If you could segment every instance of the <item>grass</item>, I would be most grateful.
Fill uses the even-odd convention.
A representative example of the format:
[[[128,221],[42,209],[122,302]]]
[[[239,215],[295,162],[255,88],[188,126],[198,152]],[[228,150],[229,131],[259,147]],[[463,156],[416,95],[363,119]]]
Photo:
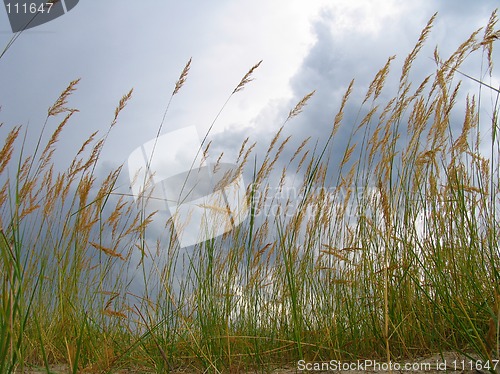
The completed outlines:
[[[393,58],[377,73],[358,112],[367,114],[356,123],[345,123],[344,115],[355,85],[350,82],[326,139],[313,146],[310,139],[302,139],[289,160],[281,159],[292,142],[285,136],[287,123],[300,114],[315,92],[306,95],[290,112],[263,155],[257,155],[251,139],[243,141],[237,162],[238,170],[251,177],[246,196],[250,214],[245,222],[221,237],[205,241],[188,250],[178,248],[171,219],[166,222],[162,242],[151,238],[155,213],[144,210],[143,201],[119,190],[121,167],[102,177],[95,172],[101,151],[132,95],[132,90],[120,100],[106,134],[91,134],[66,168],[54,156],[59,141],[76,111],[67,104],[79,81],[72,81],[49,110],[34,153],[26,154],[21,126],[13,128],[4,138],[0,151],[0,254],[1,258],[0,373],[39,367],[49,372],[54,366],[64,364],[73,372],[115,372],[123,368],[162,373],[184,367],[193,371],[232,372],[295,365],[299,359],[314,361],[371,359],[398,361],[451,350],[488,360],[499,359],[500,313],[499,191],[498,90],[477,79],[479,95],[464,95],[459,79],[461,66],[471,55],[482,54],[486,66],[481,77],[493,77],[491,50],[500,33],[495,31],[496,11],[482,32],[477,31],[445,60],[435,53],[435,73],[417,84],[411,82],[411,68],[432,28],[433,16],[405,61],[395,95],[385,86]],[[251,81],[260,61],[242,78],[222,108]],[[343,125],[353,129],[347,145],[336,142],[336,136]],[[191,59],[178,80],[168,106],[187,80]],[[202,143],[204,155],[210,155],[209,129]],[[489,95],[493,98],[488,119],[482,109]],[[137,280],[145,283],[140,295],[132,287]],[[291,187],[286,181],[289,176],[301,181]],[[343,148],[340,165],[333,161]],[[55,121],[56,129],[43,141]],[[478,131],[488,125],[487,137]]]

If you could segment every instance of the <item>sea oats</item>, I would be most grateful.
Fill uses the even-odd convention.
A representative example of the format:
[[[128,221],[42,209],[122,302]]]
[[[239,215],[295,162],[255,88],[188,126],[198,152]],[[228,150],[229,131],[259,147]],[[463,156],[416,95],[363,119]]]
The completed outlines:
[[[232,94],[234,94],[242,90],[246,84],[247,84],[253,80],[251,77],[254,71],[261,65],[262,61],[263,60],[261,60],[248,71],[244,76],[238,85],[237,85]]]
[[[88,196],[94,181],[94,177],[91,177],[93,176],[87,174],[82,177],[77,187],[77,191],[80,203],[80,208],[86,207]]]
[[[24,182],[20,187],[19,191],[18,192],[18,199],[24,203],[25,199],[29,199],[33,194],[33,190],[34,190],[37,184],[37,179],[29,179]]]
[[[287,168],[285,167],[283,167],[281,175],[279,181],[278,185],[278,189],[280,193],[283,191],[283,186],[284,188],[287,174]]]
[[[148,226],[153,222],[154,218],[158,211],[154,211],[146,216],[147,217],[142,217],[136,221],[135,220],[135,224],[130,226],[124,234],[125,236],[134,233],[143,233]]]
[[[256,145],[256,142],[254,142],[247,150],[244,155],[243,159],[238,167],[237,174],[238,175],[240,175],[242,173],[243,169],[247,162],[249,156]]]
[[[218,213],[224,213],[224,215],[229,215],[231,214],[231,210],[229,208],[216,205],[203,204],[199,204],[198,206]]]
[[[40,163],[38,167],[37,173],[42,172],[51,160],[55,150],[55,144],[59,141],[59,136],[62,131],[67,124],[69,120],[76,111],[71,109],[64,119],[53,133],[45,148],[42,153],[40,157]]]
[[[241,157],[242,156],[245,149],[245,147],[249,139],[249,137],[247,137],[242,143],[242,144],[239,151],[236,163],[238,163],[240,161]]]
[[[289,162],[290,165],[293,161],[303,149],[307,144],[311,138],[310,136],[306,138],[300,145],[292,156]]]
[[[75,157],[72,161],[72,162],[68,170],[68,179],[73,180],[80,171],[82,171],[83,161],[82,159],[79,159]]]
[[[56,196],[51,196],[54,189],[52,188],[53,184],[53,173],[54,165],[51,165],[47,171],[45,173],[42,180],[41,186],[46,188],[47,190],[46,195],[46,199],[47,203],[43,205],[44,211],[45,216],[49,216],[51,211],[51,208],[56,200]]]
[[[184,84],[187,78],[190,68],[192,60],[192,58],[190,58],[188,62],[186,64],[178,80],[175,85],[174,92],[173,90],[172,96],[176,95],[182,87]]]
[[[347,207],[349,203],[351,195],[353,191],[352,188],[348,187],[349,186],[353,186],[354,184],[354,179],[358,164],[359,160],[356,160],[351,167],[346,177],[342,177],[344,185],[347,186],[347,187],[344,199],[343,205]]]
[[[55,181],[51,187],[53,191],[53,196],[58,198],[64,201],[70,188],[68,183],[66,183],[66,175],[63,173],[59,173],[56,178]],[[48,203],[52,204],[55,204],[57,200],[52,200]]]
[[[407,96],[410,90],[410,85],[404,85],[401,89],[391,116],[388,121],[388,123],[394,124],[398,123],[398,120],[403,116],[405,111],[408,107],[411,102],[411,98],[408,98]]]
[[[343,158],[341,162],[340,167],[341,168],[346,164],[348,163],[353,153],[357,146],[357,144],[354,144],[348,148],[344,154]]]
[[[123,215],[123,210],[128,204],[129,203],[123,201],[123,196],[121,196],[116,204],[115,208],[114,209],[109,216],[105,222],[111,226],[112,230],[111,230],[113,234],[118,230],[118,227],[119,221]]]
[[[54,116],[60,113],[75,111],[75,109],[70,109],[66,107],[68,97],[76,90],[76,87],[80,80],[79,78],[75,80],[71,81],[67,88],[61,93],[59,97],[56,101],[53,106],[48,109],[48,116]]]
[[[447,134],[449,129],[450,114],[453,107],[455,103],[459,90],[460,86],[460,82],[459,82],[452,93],[447,100],[438,100],[438,105],[436,109],[436,119],[429,132],[428,140],[432,145],[433,148],[440,147],[444,147],[445,144],[448,138]]]
[[[482,29],[478,29],[470,35],[470,37],[458,47],[456,51],[444,62],[442,64],[443,68],[447,71],[446,80],[450,80],[458,68],[470,54],[481,47],[480,43],[477,42],[477,36]]]
[[[407,135],[411,137],[411,139],[419,139],[424,130],[427,124],[430,118],[431,118],[433,106],[432,105],[428,108],[425,106],[425,98],[421,97],[416,100],[409,118]]]
[[[299,161],[296,171],[298,173],[306,159],[309,153],[309,150],[305,151],[302,157]]]
[[[219,171],[221,161],[223,157],[224,153],[225,152],[221,152],[221,153],[217,159],[215,164],[214,165],[213,169],[213,173],[217,173],[218,169]]]
[[[33,203],[35,202],[31,201],[26,208],[23,209],[19,215],[19,220],[22,220],[27,216],[40,208],[40,206],[39,204],[35,204]]]
[[[383,136],[380,140],[377,145],[377,148],[381,150],[381,153],[386,154],[390,151],[389,146],[389,142],[391,138],[392,135],[394,135],[392,131],[392,126],[393,122],[392,121],[388,121],[382,130],[383,132]]]
[[[99,216],[97,212],[90,209],[84,209],[80,214],[79,218],[81,218],[77,225],[74,229],[78,230],[79,234],[83,237],[90,235],[91,231],[97,223],[101,221]]]
[[[378,105],[374,106],[373,106],[365,116],[357,127],[356,130],[356,132],[360,130],[363,127],[368,124],[373,116],[378,110],[379,109]]]
[[[211,144],[212,146],[212,141],[209,141],[206,146],[204,150],[203,149],[203,154],[201,159],[199,167],[201,167],[201,163],[202,164],[208,159],[209,155],[209,151]]]
[[[111,317],[117,317],[122,319],[126,319],[128,318],[127,315],[122,312],[117,311],[109,309],[105,309],[101,312],[105,315]]]
[[[267,168],[269,160],[267,156],[266,156],[257,174],[254,182],[260,184],[267,174],[267,172],[268,168]]]
[[[392,56],[388,58],[388,59],[385,65],[382,69],[378,71],[375,77],[369,87],[364,99],[362,103],[364,104],[374,92],[373,102],[378,98],[383,88],[390,69],[391,62],[395,59],[396,56]]]
[[[429,174],[429,197],[431,198],[438,197],[439,195],[439,190],[437,186],[438,185],[436,176],[434,173],[430,173],[432,174]]]
[[[311,157],[308,164],[307,165],[306,170],[304,174],[304,181],[308,180],[312,175],[313,170],[316,160],[316,159],[313,152],[313,157]],[[304,183],[304,188],[307,188],[307,183]],[[303,158],[304,158],[304,160],[307,153],[307,151]],[[302,166],[302,163],[299,163],[299,166]]]
[[[402,73],[400,79],[400,91],[402,91],[404,86],[407,86],[407,82],[410,69],[415,59],[422,48],[433,26],[437,13],[435,13],[429,20],[427,24],[420,34],[418,41],[414,48],[406,58],[402,69]]]
[[[345,92],[341,102],[340,108],[335,117],[334,122],[330,136],[330,137],[334,137],[338,130],[343,118],[345,106],[349,97],[352,92],[353,87],[354,83],[354,78],[350,83],[346,91]]]
[[[478,116],[478,112],[476,106],[475,98],[467,96],[466,103],[466,113],[461,133],[457,139],[453,144],[451,151],[454,157],[459,154],[466,152],[469,147],[469,135],[471,130],[476,127],[479,119]]]
[[[494,31],[493,28],[497,22],[497,14],[496,16],[497,11],[495,10],[490,19],[490,21],[485,31],[484,35],[483,40],[480,44],[487,52],[489,75],[493,74],[493,60],[492,56],[493,50],[493,44],[495,41],[500,39],[500,30]]]
[[[61,184],[61,189],[58,196],[63,201],[65,201],[70,191],[73,192],[74,190],[73,179],[71,179],[65,174],[61,177],[64,179],[65,185]]]
[[[348,257],[340,253],[340,251],[336,248],[333,247],[328,244],[323,244],[321,245],[327,249],[321,249],[320,252],[321,254],[333,256],[339,260],[340,260],[348,262],[351,260]]]
[[[270,144],[266,153],[266,159],[274,147],[284,128],[284,126],[281,126],[279,130],[278,130],[270,143]]]
[[[368,145],[370,150],[368,154],[368,165],[371,165],[373,161],[375,155],[379,148],[380,142],[379,138],[379,134],[382,129],[383,128],[379,125],[378,125],[373,133],[371,137],[368,141]]]
[[[435,80],[432,87],[431,91],[428,95],[433,95],[435,90],[439,89],[440,91],[437,98],[433,101],[437,100],[446,101],[448,97],[448,89],[447,84],[446,69],[445,65],[443,65],[436,71],[435,76]]]
[[[133,91],[133,89],[130,90],[130,91],[121,98],[118,105],[115,109],[114,117],[111,123],[110,128],[110,129],[116,125],[118,117],[121,112],[125,107],[130,99],[131,99]]]
[[[271,162],[268,167],[268,173],[273,170],[275,164],[279,158],[285,146],[291,138],[291,136],[289,136],[284,140],[283,140],[278,149],[275,156]]]
[[[378,122],[377,126],[382,126],[382,125],[386,120],[387,115],[392,111],[394,110],[394,103],[396,103],[397,99],[398,98],[394,97],[387,103],[384,109],[380,115],[379,116],[379,124]]]
[[[479,188],[475,186],[469,185],[463,185],[459,188],[465,192],[474,193],[480,194],[484,196],[488,195],[484,191]]]
[[[423,80],[415,92],[413,96],[413,98],[417,98],[421,96],[425,88],[430,80],[432,76],[430,75],[429,75]]]
[[[326,179],[328,167],[328,164],[319,164],[315,175],[314,183],[316,183],[320,185],[324,185]]]
[[[389,198],[385,188],[383,186],[382,181],[383,180],[379,179],[377,185],[378,191],[380,195],[380,199],[383,216],[385,224],[386,233],[387,235],[390,231],[392,227],[392,216],[391,211],[392,211]]]
[[[215,191],[222,189],[226,186],[232,183],[236,183],[234,184],[239,187],[240,185],[239,181],[236,179],[241,175],[238,173],[238,169],[234,169],[230,169],[225,171],[224,174],[216,184],[214,188],[214,192]]]
[[[5,183],[0,189],[0,207],[3,207],[5,202],[6,201],[8,196],[7,193],[10,180],[9,182],[8,178],[5,182]],[[0,224],[0,231],[2,227]],[[0,216],[0,221],[1,219],[1,214]]]
[[[84,166],[85,171],[86,170],[91,166],[95,165],[99,157],[101,150],[105,143],[106,138],[103,138],[96,142],[96,143],[93,148],[89,157]]]
[[[303,97],[289,113],[289,114],[285,122],[287,122],[294,117],[301,113],[303,109],[312,96],[314,95],[316,91],[314,90]]]
[[[9,133],[5,141],[4,145],[0,151],[0,174],[2,174],[9,162],[12,156],[13,150],[13,145],[18,136],[20,131],[20,127],[14,127]]]

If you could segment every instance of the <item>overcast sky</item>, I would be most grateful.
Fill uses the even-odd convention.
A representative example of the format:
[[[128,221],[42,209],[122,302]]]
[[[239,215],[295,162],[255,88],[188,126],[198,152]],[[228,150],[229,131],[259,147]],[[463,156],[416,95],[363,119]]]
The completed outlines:
[[[81,142],[90,131],[107,129],[117,102],[130,88],[134,88],[133,99],[120,118],[103,155],[103,161],[121,165],[133,149],[155,136],[170,94],[179,75],[189,58],[193,58],[192,67],[186,84],[171,106],[163,132],[193,124],[203,134],[233,89],[252,65],[263,59],[261,67],[254,73],[255,81],[233,97],[216,124],[213,133],[221,148],[238,148],[240,139],[247,135],[262,141],[272,136],[296,102],[307,93],[315,89],[317,93],[295,126],[298,137],[321,135],[325,125],[330,123],[339,105],[339,97],[353,77],[361,87],[366,86],[389,56],[396,54],[400,63],[415,44],[421,30],[434,12],[440,12],[427,51],[430,58],[435,44],[439,44],[443,55],[450,52],[476,28],[484,26],[498,2],[490,0],[424,1],[316,0],[239,0],[179,2],[175,1],[81,0],[75,8],[62,17],[22,33],[0,61],[0,121],[7,123],[0,136],[5,137],[7,126],[30,123],[30,136],[36,139],[47,109],[71,80],[82,77],[79,87],[69,103],[81,111],[74,119],[61,146],[70,149]],[[0,47],[7,45],[12,35],[5,10],[0,8]]]
[[[162,133],[188,126],[195,126],[200,134],[204,134],[230,94],[250,67],[262,59],[262,64],[254,74],[255,80],[232,98],[216,123],[211,136],[214,149],[227,155],[229,162],[247,136],[260,144],[257,152],[264,150],[295,104],[308,92],[317,91],[302,114],[287,125],[286,133],[294,135],[296,144],[311,135],[312,142],[326,138],[340,103],[340,99],[351,79],[356,78],[352,109],[345,117],[346,126],[358,108],[355,100],[365,94],[366,87],[391,55],[395,55],[392,79],[398,79],[402,63],[415,44],[422,29],[433,14],[439,12],[434,29],[413,72],[417,78],[431,73],[436,69],[431,59],[434,47],[438,45],[443,56],[447,56],[476,29],[485,25],[499,2],[491,0],[378,0],[260,0],[182,1],[80,0],[79,4],[68,13],[52,21],[22,33],[0,61],[0,122],[6,123],[0,130],[0,145],[12,125],[29,125],[28,144],[35,144],[48,109],[71,80],[82,78],[77,90],[68,103],[81,111],[73,117],[58,147],[57,162],[67,165],[68,159],[93,130],[107,131],[119,99],[134,87],[132,99],[122,114],[105,147],[100,170],[104,172],[125,163],[133,150],[155,137],[170,95],[185,64],[192,57],[191,69],[186,83],[171,105]],[[13,37],[5,10],[0,7],[0,52]],[[467,73],[478,77],[480,67],[471,65]],[[339,132],[339,144],[350,131]],[[58,122],[51,121],[48,130],[53,130]],[[472,89],[477,89],[472,82],[463,82]]]
[[[162,133],[194,125],[202,137],[230,94],[250,67],[263,59],[262,65],[252,75],[256,79],[231,98],[209,136],[215,156],[224,151],[226,162],[233,162],[243,140],[247,137],[258,142],[255,154],[260,161],[270,141],[296,103],[307,93],[317,90],[302,114],[287,125],[285,133],[294,139],[282,155],[285,163],[305,137],[311,136],[311,145],[326,138],[348,83],[355,77],[356,84],[337,143],[343,146],[368,85],[389,56],[396,55],[388,85],[396,86],[402,63],[415,44],[422,29],[434,13],[439,12],[434,28],[412,71],[416,80],[434,72],[433,51],[437,44],[443,57],[449,55],[476,29],[485,26],[498,2],[491,0],[418,1],[388,0],[260,0],[248,1],[240,0],[176,2],[172,1],[82,0],[70,12],[54,20],[23,32],[0,60],[0,122],[6,123],[0,130],[0,138],[4,138],[13,125],[29,125],[27,145],[36,143],[48,109],[71,80],[81,78],[78,89],[70,99],[69,106],[81,110],[72,119],[59,142],[56,161],[65,167],[74,153],[92,131],[106,132],[119,99],[133,87],[133,96],[110,135],[101,158],[100,171],[106,173],[125,162],[135,149],[156,136],[168,99],[186,62],[192,57],[192,65],[185,85],[172,102]],[[0,9],[0,51],[13,37],[5,9]],[[479,77],[480,63],[466,65],[467,73]],[[467,79],[463,85],[477,93],[477,84]],[[128,176],[125,168],[122,183],[124,192],[128,191]],[[48,125],[49,135],[59,122],[52,120]]]

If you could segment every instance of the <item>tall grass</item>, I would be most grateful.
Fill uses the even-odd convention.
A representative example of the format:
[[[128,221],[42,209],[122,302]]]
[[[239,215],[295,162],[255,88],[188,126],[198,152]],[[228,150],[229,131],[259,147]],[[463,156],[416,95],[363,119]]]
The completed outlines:
[[[471,55],[484,53],[486,76],[493,76],[491,50],[500,33],[494,30],[497,19],[494,12],[483,32],[477,31],[445,60],[435,50],[435,73],[417,84],[410,82],[411,68],[432,29],[433,17],[404,63],[395,94],[385,86],[394,57],[374,76],[359,112],[367,115],[355,124],[343,120],[355,82],[349,84],[325,141],[311,145],[311,139],[303,139],[289,160],[281,159],[292,142],[285,135],[287,123],[302,111],[314,93],[307,94],[290,113],[267,147],[267,153],[257,157],[253,141],[247,138],[240,148],[237,171],[249,176],[247,196],[250,218],[227,234],[186,249],[179,249],[171,220],[165,222],[162,242],[150,238],[150,227],[158,216],[118,188],[121,167],[102,177],[95,172],[101,151],[132,95],[131,90],[119,102],[106,134],[92,133],[66,167],[53,156],[61,137],[77,110],[66,106],[79,81],[71,82],[50,109],[35,151],[26,155],[21,126],[5,134],[0,153],[0,252],[1,256],[0,373],[37,366],[49,372],[55,364],[66,364],[70,371],[112,372],[125,368],[164,373],[181,367],[213,372],[258,369],[267,370],[303,359],[310,361],[373,359],[396,361],[451,350],[488,360],[499,359],[500,300],[499,193],[498,90],[478,80],[479,95],[464,95],[459,79],[461,66]],[[252,67],[228,97],[238,94],[250,81],[260,63]],[[191,59],[184,69],[169,100],[179,93],[188,76]],[[335,141],[342,125],[353,129],[347,145]],[[492,94],[491,118],[484,118],[482,107]],[[208,132],[203,141],[204,155],[210,155]],[[138,280],[145,286],[139,295],[133,288]],[[290,186],[288,176],[299,178],[301,183]],[[44,143],[46,130],[55,125],[55,129]],[[341,164],[333,163],[342,147]],[[479,133],[487,124],[489,132]]]

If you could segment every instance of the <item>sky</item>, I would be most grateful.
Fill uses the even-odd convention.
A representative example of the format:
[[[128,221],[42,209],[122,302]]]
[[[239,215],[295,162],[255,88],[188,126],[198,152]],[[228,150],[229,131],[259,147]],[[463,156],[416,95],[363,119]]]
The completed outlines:
[[[163,132],[187,126],[196,126],[200,134],[204,134],[234,88],[251,66],[263,59],[262,65],[254,73],[255,80],[232,98],[214,125],[212,133],[226,153],[239,147],[240,139],[245,136],[266,140],[277,130],[297,101],[310,91],[316,90],[315,98],[294,125],[299,138],[305,135],[322,136],[323,124],[330,123],[339,105],[339,97],[353,77],[361,87],[367,85],[389,56],[397,55],[396,65],[402,62],[415,43],[422,28],[435,12],[440,12],[429,42],[428,56],[432,57],[432,48],[438,43],[443,54],[450,52],[476,28],[484,26],[497,3],[491,0],[469,1],[409,1],[325,0],[249,1],[239,0],[211,2],[198,1],[182,2],[152,0],[145,2],[122,0],[82,1],[66,15],[22,33],[0,61],[0,120],[8,126],[29,124],[31,140],[36,140],[48,108],[72,79],[82,79],[69,104],[80,110],[67,131],[61,154],[80,144],[92,130],[106,131],[120,97],[133,88],[133,97],[110,137],[103,155],[103,163],[122,164],[134,149],[155,136],[174,85],[187,61],[192,57],[192,64],[186,84],[174,100],[167,115]],[[13,35],[9,27],[6,12],[0,9],[0,47],[6,46]]]
[[[69,106],[81,110],[72,119],[59,144],[55,159],[63,165],[68,162],[68,151],[71,155],[93,131],[106,132],[120,98],[133,88],[133,96],[111,133],[101,158],[100,170],[104,173],[126,162],[133,151],[156,136],[171,94],[182,70],[191,57],[192,62],[187,81],[170,105],[162,130],[163,134],[193,125],[202,137],[217,118],[209,137],[216,152],[224,152],[228,161],[233,161],[245,137],[258,142],[256,156],[262,153],[295,104],[310,91],[316,91],[301,115],[287,124],[286,134],[292,135],[296,145],[310,135],[313,141],[324,139],[329,132],[341,98],[350,81],[356,79],[355,103],[363,95],[368,85],[389,56],[395,55],[393,79],[397,79],[402,63],[417,41],[421,31],[433,14],[438,12],[435,25],[414,72],[417,78],[433,73],[435,66],[431,59],[436,44],[443,56],[448,55],[476,29],[485,25],[498,3],[492,0],[424,0],[411,2],[404,0],[262,0],[180,1],[80,0],[77,6],[59,18],[23,32],[0,60],[0,121],[5,124],[0,130],[0,143],[5,138],[9,128],[18,125],[28,126],[27,144],[32,147],[38,138],[48,109],[71,80],[81,78],[78,89],[69,100]],[[254,80],[231,98],[218,117],[219,112],[245,73],[262,59],[262,63],[253,75]],[[13,37],[5,10],[0,8],[0,52]],[[348,129],[339,133],[339,144],[345,143],[349,133]],[[346,124],[356,115],[353,108],[345,117]],[[470,66],[469,74],[478,76],[477,66]],[[49,130],[55,128],[57,121],[48,123]],[[295,147],[284,150],[286,157]],[[473,82],[464,83],[473,89]]]

